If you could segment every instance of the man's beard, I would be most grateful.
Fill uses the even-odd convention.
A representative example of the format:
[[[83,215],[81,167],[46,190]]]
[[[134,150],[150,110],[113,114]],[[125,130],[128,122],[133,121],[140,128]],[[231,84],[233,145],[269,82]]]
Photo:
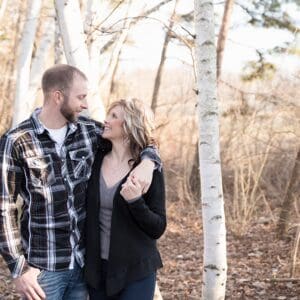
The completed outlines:
[[[68,103],[69,101],[69,97],[67,95],[63,95],[64,99],[64,100],[60,109],[61,114],[64,116],[67,121],[72,123],[77,121],[77,117],[73,110],[69,107]]]

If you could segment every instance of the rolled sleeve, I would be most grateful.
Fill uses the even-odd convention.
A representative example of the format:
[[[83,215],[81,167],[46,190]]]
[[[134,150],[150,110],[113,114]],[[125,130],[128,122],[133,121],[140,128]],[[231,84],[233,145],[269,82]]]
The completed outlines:
[[[141,160],[145,159],[149,159],[154,162],[155,166],[154,170],[159,170],[161,173],[162,167],[162,162],[159,155],[158,149],[154,146],[147,146],[141,153]]]
[[[21,276],[23,274],[28,270],[29,266],[24,256],[25,255],[21,255],[18,259],[13,262],[9,264],[8,263],[8,267],[11,273],[12,277],[12,278],[16,278]]]

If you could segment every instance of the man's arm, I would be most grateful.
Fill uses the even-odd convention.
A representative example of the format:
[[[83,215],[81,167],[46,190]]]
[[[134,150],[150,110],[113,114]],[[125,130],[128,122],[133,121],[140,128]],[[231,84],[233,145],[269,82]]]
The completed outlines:
[[[21,241],[18,223],[18,213],[16,204],[16,200],[19,193],[20,186],[22,179],[22,172],[13,143],[6,135],[0,139],[0,174],[1,178],[0,191],[0,252],[7,264],[9,269],[11,272],[13,277],[18,277],[26,266],[26,261],[21,249]]]
[[[151,184],[153,175],[153,169],[157,169],[161,171],[162,165],[157,148],[153,146],[147,146],[141,153],[141,162],[134,168],[130,174],[130,176],[139,182],[139,183],[142,187],[143,193],[147,192]]]
[[[38,269],[30,267],[27,263],[22,250],[21,240],[21,236],[18,224],[18,211],[16,203],[17,198],[23,178],[23,174],[18,155],[12,141],[6,135],[0,139],[0,208],[0,252],[6,262],[11,273],[18,292],[27,299],[32,299],[36,300],[45,299],[45,295],[37,281],[37,275],[40,271]]]
[[[162,164],[158,150],[156,146],[147,146],[141,153],[141,160],[149,160],[153,162],[156,170],[157,168],[160,172],[162,169]]]

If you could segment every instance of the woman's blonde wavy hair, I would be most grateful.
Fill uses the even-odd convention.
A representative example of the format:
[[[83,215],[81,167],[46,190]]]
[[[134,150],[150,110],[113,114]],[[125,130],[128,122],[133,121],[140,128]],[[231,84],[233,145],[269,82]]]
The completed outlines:
[[[142,150],[146,147],[150,145],[157,145],[155,140],[153,134],[155,128],[154,123],[154,115],[150,107],[138,99],[133,98],[129,100],[121,99],[110,104],[108,112],[115,107],[118,106],[122,107],[124,112],[124,120],[123,127],[126,137],[129,141],[131,153],[135,162],[138,162],[140,159],[140,154]]]

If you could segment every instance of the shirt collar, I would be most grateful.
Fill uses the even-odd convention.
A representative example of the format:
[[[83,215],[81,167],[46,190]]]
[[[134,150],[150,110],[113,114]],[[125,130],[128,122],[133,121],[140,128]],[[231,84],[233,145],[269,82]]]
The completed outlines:
[[[41,108],[36,108],[38,109],[35,109],[31,116],[32,121],[36,130],[37,134],[41,134],[45,132],[47,130],[39,119],[38,116],[40,114],[41,110]],[[68,135],[76,131],[77,129],[77,122],[73,122],[75,123],[68,123],[68,131],[67,135]]]

